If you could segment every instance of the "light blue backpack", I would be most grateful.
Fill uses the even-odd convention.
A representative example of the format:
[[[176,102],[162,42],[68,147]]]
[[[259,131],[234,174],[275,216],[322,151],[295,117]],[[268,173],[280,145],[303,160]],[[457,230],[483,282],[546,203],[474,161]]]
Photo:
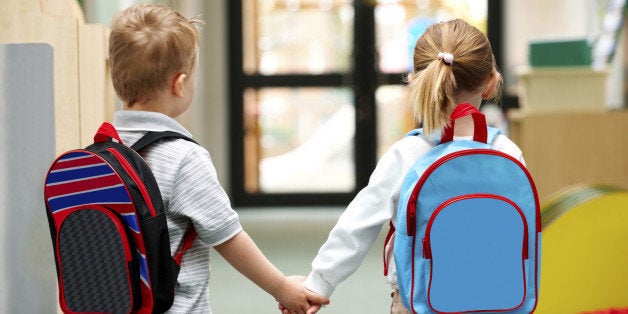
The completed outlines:
[[[452,126],[445,130],[439,144],[420,158],[408,172],[402,185],[397,216],[393,251],[402,303],[414,313],[492,313],[532,313],[537,305],[540,263],[541,228],[538,196],[532,178],[522,163],[508,155],[496,150],[489,145],[500,131],[494,128],[487,128],[484,115],[470,104],[460,104],[451,116]],[[473,118],[475,129],[473,140],[453,140],[453,124],[456,119],[470,114]],[[415,130],[408,135],[420,135],[422,130]]]

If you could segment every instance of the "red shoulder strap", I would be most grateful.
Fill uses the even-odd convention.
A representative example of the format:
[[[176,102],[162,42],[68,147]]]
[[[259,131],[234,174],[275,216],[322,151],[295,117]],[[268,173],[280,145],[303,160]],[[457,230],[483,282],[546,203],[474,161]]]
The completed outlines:
[[[190,225],[190,226],[186,231],[178,248],[173,258],[177,264],[177,265],[181,265],[182,258],[184,253],[191,247],[193,242],[196,238],[197,234],[193,225]]]
[[[441,143],[452,141],[454,132],[455,120],[466,116],[471,115],[473,119],[474,123],[474,133],[473,140],[478,142],[487,143],[488,138],[488,134],[486,120],[484,114],[472,105],[468,103],[460,104],[455,108],[450,117],[450,125],[444,129],[443,134],[441,138]]]

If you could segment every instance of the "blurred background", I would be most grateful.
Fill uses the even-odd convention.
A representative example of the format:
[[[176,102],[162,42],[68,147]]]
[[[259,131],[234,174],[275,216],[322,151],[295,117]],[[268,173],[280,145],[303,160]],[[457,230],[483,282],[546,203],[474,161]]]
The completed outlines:
[[[107,66],[107,28],[114,13],[135,3],[146,2],[172,6],[188,17],[198,16],[207,23],[202,26],[201,58],[194,104],[179,119],[210,152],[221,182],[247,230],[271,261],[287,274],[308,274],[311,260],[349,201],[367,182],[378,159],[391,145],[415,127],[407,97],[406,77],[412,67],[412,51],[415,42],[429,24],[453,18],[462,18],[487,33],[505,81],[503,97],[498,102],[482,104],[490,124],[502,128],[522,149],[543,205],[569,203],[551,208],[565,216],[586,201],[614,192],[624,196],[602,205],[613,210],[608,219],[620,223],[614,234],[602,222],[600,228],[615,242],[628,244],[628,204],[624,194],[628,186],[628,134],[625,1],[613,0],[355,0],[177,0],[147,1],[118,0],[0,0],[0,142],[6,148],[0,151],[0,213],[4,231],[0,235],[0,313],[50,313],[56,310],[56,279],[44,209],[41,184],[49,163],[62,151],[88,145],[102,120],[110,121],[119,104],[112,89]],[[391,303],[381,260],[382,236],[358,271],[338,288],[329,306],[321,313],[386,313]],[[214,313],[277,313],[275,301],[227,265],[218,254],[213,254],[211,300]],[[573,313],[628,305],[628,285],[614,282],[596,290],[604,292],[580,307],[575,291],[563,291],[566,299],[546,297],[538,311],[546,313]],[[628,274],[613,267],[597,267],[591,272],[605,272],[628,283]],[[613,260],[628,261],[627,249],[614,249]],[[567,232],[547,230],[546,237]],[[575,220],[582,225],[591,219],[586,216]],[[577,258],[560,253],[568,261]],[[570,275],[577,270],[567,267]]]

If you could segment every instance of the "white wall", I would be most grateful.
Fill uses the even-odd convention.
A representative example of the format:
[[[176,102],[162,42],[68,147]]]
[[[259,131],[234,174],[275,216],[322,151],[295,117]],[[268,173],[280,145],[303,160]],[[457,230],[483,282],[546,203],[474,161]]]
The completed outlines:
[[[505,2],[504,58],[506,70],[505,81],[506,91],[512,94],[516,93],[517,83],[517,69],[528,65],[528,45],[531,40],[546,39],[586,38],[593,41],[602,27],[604,4],[608,1],[592,0],[510,0]],[[609,67],[609,73],[607,85],[607,107],[614,109],[624,107],[623,100],[623,68],[622,59],[623,51],[621,43],[614,61]]]
[[[516,81],[515,68],[528,65],[528,43],[532,40],[543,38],[547,39],[570,38],[586,38],[593,30],[594,25],[590,12],[594,12],[594,0],[554,0],[550,1],[544,0],[510,0],[505,2],[505,15],[503,19],[505,21],[504,58],[507,69],[506,86],[511,87]]]

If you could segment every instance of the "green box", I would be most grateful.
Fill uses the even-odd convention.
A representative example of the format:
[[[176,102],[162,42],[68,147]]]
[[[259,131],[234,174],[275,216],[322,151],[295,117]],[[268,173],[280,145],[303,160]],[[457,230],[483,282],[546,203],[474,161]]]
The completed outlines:
[[[592,47],[586,39],[577,39],[573,40],[541,41],[534,41],[529,43],[529,62],[531,67],[554,67],[577,66],[591,66],[592,62]]]

